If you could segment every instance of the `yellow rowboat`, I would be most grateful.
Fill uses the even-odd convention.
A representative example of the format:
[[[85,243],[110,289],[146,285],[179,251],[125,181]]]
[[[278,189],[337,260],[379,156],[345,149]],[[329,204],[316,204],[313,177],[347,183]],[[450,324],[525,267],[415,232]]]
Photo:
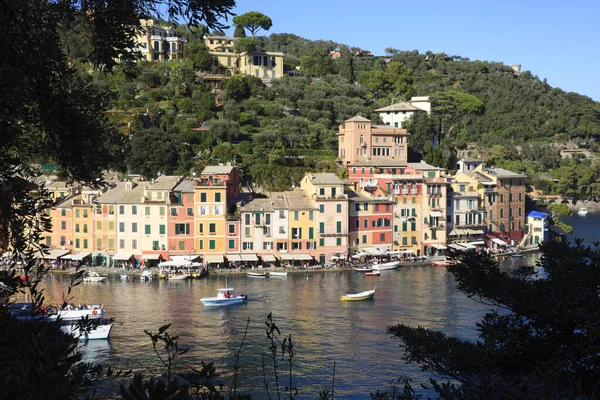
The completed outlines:
[[[354,294],[345,294],[340,297],[340,301],[358,301],[371,299],[374,297],[375,293],[375,289],[367,291],[366,291]]]

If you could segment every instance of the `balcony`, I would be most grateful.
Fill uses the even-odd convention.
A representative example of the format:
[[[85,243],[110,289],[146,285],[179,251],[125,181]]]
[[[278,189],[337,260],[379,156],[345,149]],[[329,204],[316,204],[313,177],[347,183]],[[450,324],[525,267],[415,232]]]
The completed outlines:
[[[318,234],[322,237],[334,237],[347,236],[348,234],[349,233],[345,231],[339,232],[325,231],[327,232],[321,232]]]
[[[487,225],[485,221],[481,221],[483,222],[479,222],[465,223],[455,224],[455,227],[461,229],[470,229],[485,228]]]
[[[225,182],[221,179],[220,178],[214,179],[208,179],[203,178],[195,180],[195,186],[206,187],[220,187],[225,186]]]
[[[369,180],[367,181],[361,181],[360,184],[361,187],[377,187],[378,185],[378,180]]]
[[[429,229],[434,230],[445,230],[445,228],[446,228],[444,224],[437,224],[439,225],[434,225],[429,227]]]
[[[440,193],[427,193],[428,197],[431,198],[441,198],[442,196],[442,194]]]

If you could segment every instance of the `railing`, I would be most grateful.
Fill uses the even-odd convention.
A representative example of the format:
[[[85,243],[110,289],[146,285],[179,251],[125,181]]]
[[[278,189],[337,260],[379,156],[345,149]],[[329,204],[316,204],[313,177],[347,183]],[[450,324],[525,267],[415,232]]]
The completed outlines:
[[[445,229],[445,225],[443,224],[437,224],[439,225],[435,225],[428,227],[432,230],[438,230]]]
[[[428,197],[433,198],[438,198],[442,197],[442,194],[440,193],[427,193]]]
[[[225,186],[225,182],[221,179],[211,179],[213,180],[205,179],[199,179],[195,181],[195,185],[198,186]]]
[[[227,221],[235,221],[239,220],[240,216],[239,213],[231,214],[227,213],[225,217]]]
[[[347,236],[348,234],[349,233],[345,231],[339,232],[332,232],[329,231],[325,232],[320,232],[319,235],[323,237],[328,237],[343,236]]]

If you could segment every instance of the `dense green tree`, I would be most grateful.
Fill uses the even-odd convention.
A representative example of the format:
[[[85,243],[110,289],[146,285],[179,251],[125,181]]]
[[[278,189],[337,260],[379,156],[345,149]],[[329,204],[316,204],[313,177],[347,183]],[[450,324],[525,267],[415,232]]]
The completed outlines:
[[[369,89],[373,97],[377,98],[386,97],[398,99],[410,99],[415,93],[414,89],[412,85],[413,79],[413,72],[410,68],[406,68],[402,62],[390,62],[385,69],[377,69],[363,73],[358,75],[358,81],[363,85]]]
[[[425,112],[416,112],[408,119],[403,122],[402,127],[406,129],[409,133],[408,142],[413,149],[418,152],[422,152],[426,143],[431,143],[438,134],[435,121]]]
[[[210,54],[207,47],[204,42],[200,40],[195,40],[185,45],[184,50],[184,57],[192,63],[194,70],[201,71],[210,71],[213,65],[213,58]]]
[[[347,46],[341,46],[340,50],[341,56],[339,63],[339,74],[351,83],[354,83],[356,79],[355,77],[354,64],[354,58]]]
[[[0,271],[2,294],[0,298],[0,317],[2,324],[0,331],[0,397],[19,399],[53,398],[68,399],[86,397],[84,386],[90,382],[88,365],[81,363],[77,339],[63,334],[53,323],[18,320],[7,316],[7,304],[11,296],[20,290],[29,294],[36,312],[44,302],[43,292],[36,288],[46,272],[42,266],[35,271],[33,255],[43,233],[51,230],[46,210],[53,205],[37,174],[35,164],[48,162],[57,165],[61,177],[94,186],[101,182],[102,172],[123,149],[114,138],[116,129],[109,125],[110,119],[104,115],[108,102],[95,86],[89,73],[83,74],[75,59],[86,62],[97,71],[111,72],[115,69],[130,76],[138,55],[133,40],[139,27],[139,16],[167,14],[173,20],[183,17],[193,25],[203,19],[209,27],[221,26],[218,18],[230,15],[235,1],[219,0],[183,1],[151,0],[105,2],[29,0],[18,1],[0,0],[0,5],[7,18],[2,18],[0,44],[4,54],[0,59],[0,169],[0,253],[10,248],[14,255],[25,257],[23,276],[33,276],[31,285],[19,283],[14,271]],[[70,53],[65,45],[72,27],[79,33],[77,45],[79,53]],[[131,95],[129,86],[123,94]]]
[[[249,30],[253,38],[255,37],[257,32],[261,30],[261,29],[267,31],[271,28],[272,24],[272,20],[267,16],[259,12],[251,11],[233,18],[234,25],[237,27],[242,27]]]
[[[439,116],[441,123],[441,133],[446,136],[451,136],[456,127],[463,121],[463,117],[470,114],[481,114],[485,109],[483,102],[475,96],[453,90],[435,93],[431,95],[431,100],[433,104],[432,109]]]
[[[408,362],[419,364],[423,370],[453,379],[457,384],[445,388],[436,384],[437,392],[445,391],[444,399],[486,398],[497,399],[511,398],[534,399],[565,398],[597,399],[600,377],[600,299],[598,295],[600,284],[600,248],[585,247],[579,242],[572,246],[562,242],[548,242],[541,246],[542,255],[536,268],[525,266],[509,272],[502,271],[496,260],[487,254],[471,252],[462,255],[461,263],[449,269],[457,281],[458,289],[473,299],[495,308],[477,325],[479,340],[475,343],[465,341],[420,327],[410,327],[404,324],[389,327],[388,332],[401,340]]]
[[[233,36],[237,38],[244,38],[246,37],[245,28],[242,26],[235,26],[235,28]]]
[[[132,173],[138,173],[149,179],[155,178],[160,171],[161,174],[172,175],[177,171],[183,163],[184,149],[184,145],[178,138],[178,130],[171,126],[164,130],[157,127],[153,127],[136,131],[133,135],[131,142],[131,152],[127,161],[129,169]]]
[[[324,77],[334,72],[334,63],[328,51],[319,49],[313,49],[313,51],[308,55],[300,57],[300,63],[301,71],[310,76],[315,77]]]

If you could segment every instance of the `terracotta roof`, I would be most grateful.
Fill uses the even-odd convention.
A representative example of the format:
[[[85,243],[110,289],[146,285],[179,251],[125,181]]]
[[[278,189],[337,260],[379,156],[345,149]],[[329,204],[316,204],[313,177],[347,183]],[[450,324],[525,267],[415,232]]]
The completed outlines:
[[[350,119],[346,120],[346,122],[372,122],[368,119],[360,116],[356,116]]]

